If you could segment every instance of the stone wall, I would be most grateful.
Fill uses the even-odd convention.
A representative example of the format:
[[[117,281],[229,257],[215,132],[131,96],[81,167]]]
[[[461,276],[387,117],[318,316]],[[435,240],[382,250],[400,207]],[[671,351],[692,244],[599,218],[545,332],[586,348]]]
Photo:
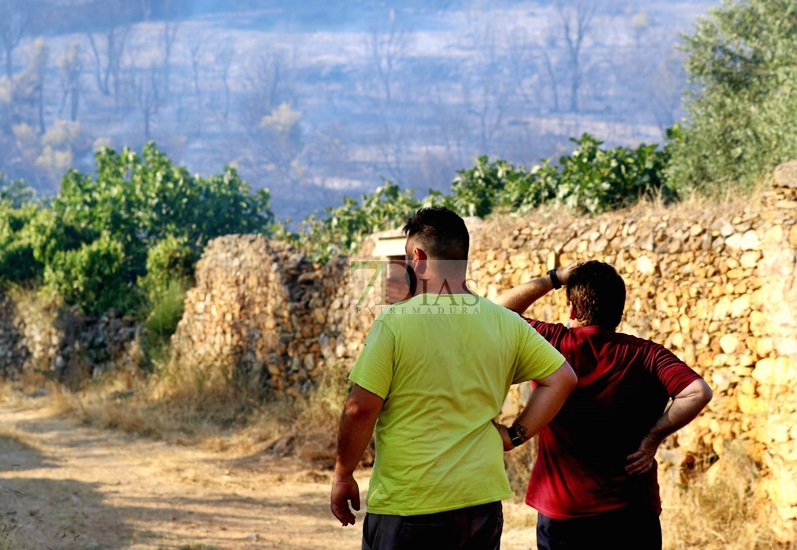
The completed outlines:
[[[324,265],[313,264],[287,244],[249,235],[221,237],[210,242],[196,268],[196,285],[187,295],[184,315],[172,340],[175,359],[198,369],[218,368],[230,370],[250,387],[296,396],[321,377],[325,366],[350,361],[362,343],[362,328],[347,336],[354,320],[348,302],[347,271],[350,263],[343,257],[336,258]]]
[[[18,379],[24,372],[35,371],[48,375],[57,380],[76,386],[84,380],[98,375],[108,370],[124,368],[136,369],[140,355],[138,344],[139,327],[133,318],[110,311],[98,318],[85,317],[50,303],[40,298],[32,291],[16,289],[7,294],[0,293],[0,372],[5,379]]]

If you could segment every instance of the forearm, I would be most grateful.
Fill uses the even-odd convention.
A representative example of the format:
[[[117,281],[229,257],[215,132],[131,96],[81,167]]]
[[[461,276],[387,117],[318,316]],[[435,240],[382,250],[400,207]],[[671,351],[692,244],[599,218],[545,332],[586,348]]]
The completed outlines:
[[[345,404],[340,423],[335,469],[335,475],[342,477],[352,475],[360,461],[370,441],[378,415],[381,410],[382,400],[373,394],[355,386]]]
[[[562,267],[552,270],[559,286],[554,287],[554,282],[551,276],[551,272],[543,276],[534,279],[526,283],[517,286],[504,293],[497,298],[494,302],[520,314],[524,312],[535,302],[550,291],[560,287],[566,286],[571,274],[579,264],[571,264],[566,267]]]
[[[659,443],[667,437],[683,427],[693,420],[708,403],[712,397],[712,391],[703,379],[693,381],[683,392],[675,396],[672,404],[657,421],[647,434],[649,438]]]
[[[569,363],[565,362],[556,372],[545,379],[541,380],[533,391],[523,410],[511,425],[523,443],[535,435],[556,416],[569,395],[577,384],[577,378]]]
[[[547,293],[553,290],[553,285],[549,276],[547,275],[532,280],[517,286],[502,294],[496,298],[495,303],[520,314],[524,312],[535,302]]]

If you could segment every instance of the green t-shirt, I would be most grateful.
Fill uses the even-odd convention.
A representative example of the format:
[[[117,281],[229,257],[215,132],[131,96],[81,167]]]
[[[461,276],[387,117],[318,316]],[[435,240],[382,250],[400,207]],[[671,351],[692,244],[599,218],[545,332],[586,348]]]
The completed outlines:
[[[491,422],[500,411],[511,384],[549,376],[564,362],[564,357],[515,313],[482,298],[468,294],[450,295],[422,294],[386,309],[375,321],[367,337],[364,348],[349,377],[354,383],[386,400],[375,427],[376,457],[369,488],[367,503],[370,513],[405,515],[427,514],[462,508],[509,498],[512,494],[504,468],[502,440]]]

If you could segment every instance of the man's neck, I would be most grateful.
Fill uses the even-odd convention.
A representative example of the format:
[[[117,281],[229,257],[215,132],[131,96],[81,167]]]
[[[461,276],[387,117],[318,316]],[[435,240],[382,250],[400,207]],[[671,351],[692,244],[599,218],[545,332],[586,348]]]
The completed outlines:
[[[473,294],[467,287],[466,279],[451,279],[432,277],[424,279],[418,279],[414,295],[427,294]]]

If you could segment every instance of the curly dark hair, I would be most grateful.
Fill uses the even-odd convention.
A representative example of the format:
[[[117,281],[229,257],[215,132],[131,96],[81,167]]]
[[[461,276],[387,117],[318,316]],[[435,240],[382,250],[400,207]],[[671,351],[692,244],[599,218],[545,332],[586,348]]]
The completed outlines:
[[[612,266],[604,262],[594,260],[578,265],[569,276],[566,289],[568,301],[572,304],[575,309],[576,318],[585,325],[596,325],[606,329],[613,330],[620,324],[623,314],[626,295],[626,289],[623,279]]]
[[[424,250],[431,258],[439,260],[467,260],[469,249],[469,234],[463,219],[459,215],[445,207],[427,207],[420,209],[414,214],[408,218],[403,228],[404,234],[409,238],[414,238],[418,240]]]

